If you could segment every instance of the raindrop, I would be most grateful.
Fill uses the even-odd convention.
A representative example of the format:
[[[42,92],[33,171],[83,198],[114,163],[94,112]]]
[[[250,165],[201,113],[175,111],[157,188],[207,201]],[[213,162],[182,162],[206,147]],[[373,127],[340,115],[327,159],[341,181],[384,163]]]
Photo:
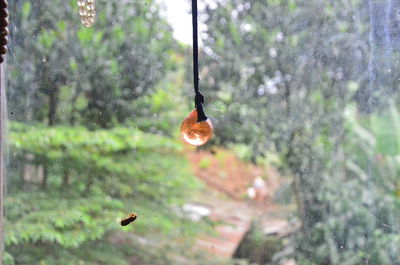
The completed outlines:
[[[282,42],[283,40],[284,35],[283,34],[282,32],[278,32],[276,36],[277,43],[278,42]]]
[[[272,58],[276,58],[277,56],[277,52],[275,48],[270,48],[269,50],[269,54]]]

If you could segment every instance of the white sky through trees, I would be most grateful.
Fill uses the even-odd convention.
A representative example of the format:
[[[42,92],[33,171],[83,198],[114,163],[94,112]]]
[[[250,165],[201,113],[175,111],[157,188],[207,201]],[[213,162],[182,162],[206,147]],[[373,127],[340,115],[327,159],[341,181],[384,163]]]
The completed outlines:
[[[162,13],[167,19],[170,24],[173,28],[174,32],[174,37],[181,42],[187,44],[192,45],[192,25],[191,10],[190,1],[186,0],[158,0],[166,6],[165,11],[162,11]],[[205,26],[204,26],[199,19],[199,35],[203,29],[204,30]],[[201,10],[203,5],[204,1],[200,0],[198,4],[199,6],[199,10]],[[201,40],[200,43],[201,46]]]
[[[174,31],[174,37],[178,40],[186,44],[191,44],[192,40],[191,18],[190,11],[191,11],[189,3],[187,0],[163,0],[166,7],[166,12],[165,14]]]

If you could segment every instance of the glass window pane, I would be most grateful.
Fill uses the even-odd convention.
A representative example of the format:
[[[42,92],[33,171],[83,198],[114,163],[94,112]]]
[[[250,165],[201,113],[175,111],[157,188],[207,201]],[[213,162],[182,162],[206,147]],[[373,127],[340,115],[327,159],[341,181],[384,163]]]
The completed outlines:
[[[246,264],[319,265],[399,264],[400,242],[399,212],[400,186],[399,178],[400,136],[399,74],[400,4],[392,0],[306,0],[276,0],[260,1],[236,0],[199,1],[199,58],[200,90],[205,97],[204,110],[213,126],[213,138],[202,147],[189,146],[181,139],[180,130],[183,119],[202,129],[194,116],[191,1],[181,0],[112,1],[78,0],[29,1],[15,0],[9,2],[9,45],[2,79],[7,96],[1,91],[0,117],[1,147],[7,167],[6,177],[1,177],[0,187],[4,186],[4,234],[4,265],[30,264],[63,265],[67,264],[222,265]]]

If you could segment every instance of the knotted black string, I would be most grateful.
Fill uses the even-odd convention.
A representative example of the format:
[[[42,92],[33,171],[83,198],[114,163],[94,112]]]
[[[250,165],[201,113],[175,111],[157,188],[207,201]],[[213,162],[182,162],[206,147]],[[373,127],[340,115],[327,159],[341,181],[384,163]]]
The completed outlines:
[[[197,122],[199,122],[207,120],[207,117],[204,112],[203,106],[204,100],[204,96],[200,93],[199,88],[199,77],[198,54],[198,15],[197,0],[192,0],[192,14],[193,36],[193,70],[194,82],[195,102],[195,106],[197,110],[198,119]]]

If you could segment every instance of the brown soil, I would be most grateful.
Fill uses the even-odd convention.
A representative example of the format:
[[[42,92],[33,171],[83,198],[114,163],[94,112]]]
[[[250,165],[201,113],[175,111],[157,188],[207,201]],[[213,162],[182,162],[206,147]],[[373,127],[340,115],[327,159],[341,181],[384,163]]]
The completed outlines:
[[[199,235],[196,245],[197,249],[205,250],[215,257],[221,257],[228,258],[232,257],[240,243],[251,226],[252,221],[256,219],[262,221],[264,232],[278,235],[285,234],[289,226],[288,222],[283,218],[276,216],[275,212],[281,213],[281,207],[272,203],[271,199],[278,188],[280,184],[280,179],[278,172],[273,168],[265,168],[242,161],[231,151],[223,149],[217,149],[212,152],[206,151],[187,151],[188,156],[191,163],[194,174],[206,184],[210,188],[199,196],[197,200],[211,209],[211,213],[208,217],[209,219],[220,223],[213,228],[217,235],[209,235],[207,234]],[[247,189],[252,186],[255,178],[260,176],[266,181],[267,191],[267,195],[256,201],[251,201],[247,196]],[[219,194],[225,195],[229,198],[219,196]]]
[[[278,175],[276,171],[272,169],[267,171],[263,168],[249,163],[246,163],[237,158],[234,153],[223,149],[216,149],[213,153],[206,151],[193,151],[188,154],[195,175],[206,183],[210,188],[223,193],[236,200],[247,198],[247,188],[251,187],[255,178],[260,176],[266,179],[270,196],[274,193],[276,189],[279,185],[278,180]]]

